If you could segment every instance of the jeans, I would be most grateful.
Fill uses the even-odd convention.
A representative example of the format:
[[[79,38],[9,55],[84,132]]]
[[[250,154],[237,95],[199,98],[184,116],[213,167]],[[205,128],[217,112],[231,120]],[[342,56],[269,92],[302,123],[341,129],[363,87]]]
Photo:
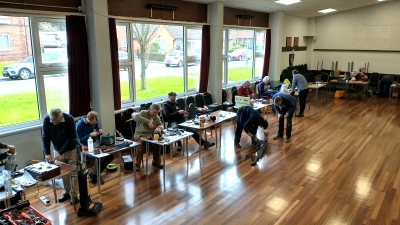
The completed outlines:
[[[289,138],[291,137],[292,125],[292,121],[293,113],[290,113],[286,119],[287,121],[286,130],[286,137]],[[287,112],[280,112],[282,113],[282,117],[278,119],[280,120],[278,122],[279,126],[278,131],[278,135],[281,137],[283,137],[284,124],[284,120],[286,113]]]
[[[299,94],[300,111],[300,115],[301,114],[304,112],[306,103],[307,96],[309,92],[309,89],[303,89],[305,90],[300,90],[298,94]]]

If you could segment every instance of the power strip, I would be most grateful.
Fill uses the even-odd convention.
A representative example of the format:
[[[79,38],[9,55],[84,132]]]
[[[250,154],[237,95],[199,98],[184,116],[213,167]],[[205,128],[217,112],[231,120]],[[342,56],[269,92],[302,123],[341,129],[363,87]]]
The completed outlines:
[[[41,196],[39,197],[41,201],[42,201],[44,205],[49,206],[50,205],[50,201],[44,196]]]

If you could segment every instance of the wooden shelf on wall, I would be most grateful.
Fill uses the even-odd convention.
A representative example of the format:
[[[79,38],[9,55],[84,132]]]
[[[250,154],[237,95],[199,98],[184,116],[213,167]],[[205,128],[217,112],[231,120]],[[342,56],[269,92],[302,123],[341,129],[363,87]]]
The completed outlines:
[[[306,46],[300,46],[298,47],[282,47],[282,52],[289,52],[293,50],[294,48],[294,51],[306,51],[307,47],[306,49]]]
[[[318,36],[307,35],[309,36],[302,36],[305,38],[313,38]]]

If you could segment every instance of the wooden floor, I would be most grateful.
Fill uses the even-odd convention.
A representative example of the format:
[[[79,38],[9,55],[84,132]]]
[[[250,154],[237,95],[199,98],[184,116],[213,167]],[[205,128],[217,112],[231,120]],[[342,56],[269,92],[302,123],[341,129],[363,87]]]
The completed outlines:
[[[41,193],[48,197],[52,202],[51,206],[45,206],[31,194],[27,196],[33,206],[53,220],[53,224],[239,224],[286,224],[290,225],[305,224],[400,224],[400,134],[400,101],[389,106],[386,99],[374,97],[366,98],[365,104],[353,95],[348,100],[336,99],[330,94],[322,106],[311,104],[311,111],[306,110],[305,117],[293,119],[292,143],[271,140],[277,129],[276,119],[270,113],[268,119],[271,132],[269,151],[256,167],[251,167],[246,155],[254,152],[255,147],[250,146],[250,139],[243,133],[241,143],[242,149],[233,149],[233,126],[231,122],[224,124],[221,149],[203,150],[199,161],[196,144],[190,141],[190,164],[186,168],[186,158],[181,159],[176,151],[172,161],[168,154],[167,163],[165,190],[162,178],[163,172],[150,166],[149,175],[142,171],[135,176],[133,172],[123,173],[118,172],[105,175],[101,195],[97,194],[97,186],[91,185],[92,198],[103,203],[103,209],[97,217],[77,217],[69,203],[54,203],[54,198],[49,188],[45,187],[41,188]],[[310,95],[309,100],[314,101],[314,96]]]

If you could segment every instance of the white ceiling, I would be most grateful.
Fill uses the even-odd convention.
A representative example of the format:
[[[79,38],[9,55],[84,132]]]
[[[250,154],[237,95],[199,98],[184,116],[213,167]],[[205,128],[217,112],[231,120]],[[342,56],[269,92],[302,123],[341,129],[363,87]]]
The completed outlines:
[[[366,6],[381,3],[376,0],[301,0],[301,2],[288,6],[276,3],[275,4],[275,0],[218,0],[223,2],[224,6],[233,8],[244,9],[261,12],[271,13],[274,12],[283,11],[287,15],[302,17],[307,18],[320,16],[327,15],[322,13],[318,13],[318,11],[324,9],[329,8],[333,8],[340,12],[352,9]],[[211,3],[217,0],[184,0],[188,1],[206,4]]]

